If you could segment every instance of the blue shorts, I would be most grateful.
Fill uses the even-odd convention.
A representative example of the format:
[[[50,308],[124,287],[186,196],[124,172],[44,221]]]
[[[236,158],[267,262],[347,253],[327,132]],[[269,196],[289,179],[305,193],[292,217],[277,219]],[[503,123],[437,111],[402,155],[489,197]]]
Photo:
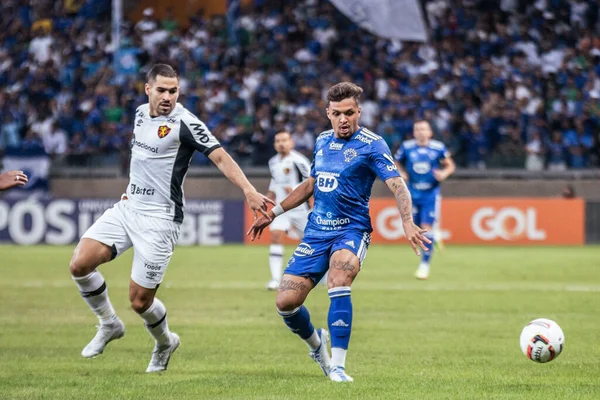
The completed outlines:
[[[319,282],[329,269],[329,259],[334,252],[343,249],[348,249],[358,257],[361,266],[367,252],[371,236],[369,232],[353,230],[341,232],[339,235],[325,238],[306,235],[296,249],[290,259],[284,272],[286,274],[311,278],[315,284]]]
[[[433,226],[437,220],[440,207],[441,196],[437,193],[432,195],[419,197],[415,196],[413,200],[413,219],[416,225],[421,226],[423,224]]]

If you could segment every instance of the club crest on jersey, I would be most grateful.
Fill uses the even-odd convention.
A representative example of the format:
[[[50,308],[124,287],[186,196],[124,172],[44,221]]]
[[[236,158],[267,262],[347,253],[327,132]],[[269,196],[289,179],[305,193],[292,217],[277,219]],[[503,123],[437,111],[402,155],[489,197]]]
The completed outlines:
[[[288,167],[284,168],[284,172],[287,176],[291,171],[290,168],[286,168]]]
[[[357,156],[357,153],[355,149],[351,148],[348,149],[343,152],[345,162],[349,162]]]
[[[162,125],[158,128],[158,132],[157,133],[159,138],[163,138],[165,137],[170,133],[171,129],[171,128],[166,125]]]

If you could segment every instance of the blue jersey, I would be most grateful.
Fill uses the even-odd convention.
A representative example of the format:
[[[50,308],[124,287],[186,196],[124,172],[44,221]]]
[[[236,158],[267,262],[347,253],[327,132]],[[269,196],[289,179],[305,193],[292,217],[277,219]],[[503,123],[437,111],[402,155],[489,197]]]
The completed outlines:
[[[315,179],[314,194],[314,205],[305,232],[305,236],[322,237],[332,237],[340,234],[340,230],[353,229],[364,232],[372,232],[369,210],[369,201],[373,184],[377,176],[383,181],[399,175],[388,146],[381,137],[364,128],[359,128],[349,140],[335,138],[333,130],[323,132],[316,140],[311,168],[311,176]]]
[[[409,178],[408,187],[411,193],[412,200],[418,200],[425,197],[430,198],[434,197],[439,191],[439,183],[435,178],[433,171],[439,168],[442,160],[444,160],[450,155],[442,142],[435,140],[430,140],[426,146],[418,146],[415,140],[409,140],[404,142],[395,155],[395,159],[404,166]]]

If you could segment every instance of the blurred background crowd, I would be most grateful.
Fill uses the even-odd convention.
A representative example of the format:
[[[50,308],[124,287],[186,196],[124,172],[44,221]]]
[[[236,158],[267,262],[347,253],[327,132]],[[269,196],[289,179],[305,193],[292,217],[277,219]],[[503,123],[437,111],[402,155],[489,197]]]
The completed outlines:
[[[81,166],[127,164],[135,107],[147,101],[144,91],[145,73],[156,61],[172,64],[181,75],[181,103],[201,119],[242,166],[265,165],[274,152],[272,146],[273,134],[284,129],[293,133],[297,149],[311,157],[316,135],[330,127],[325,115],[324,93],[335,82],[351,80],[364,88],[361,123],[384,138],[393,150],[411,134],[415,119],[429,119],[437,138],[445,143],[461,168],[525,168],[529,170],[558,170],[600,167],[600,33],[599,0],[422,0],[430,40],[426,44],[381,40],[358,27],[326,0],[271,1],[257,0],[241,11],[238,28],[232,35],[224,16],[207,17],[201,12],[191,16],[186,28],[169,14],[158,20],[152,7],[145,9],[141,20],[127,21],[122,28],[121,59],[116,64],[111,36],[110,1],[3,0],[0,4],[0,142],[0,151],[38,151],[50,154],[55,163]],[[193,163],[206,164],[207,160],[199,155]]]

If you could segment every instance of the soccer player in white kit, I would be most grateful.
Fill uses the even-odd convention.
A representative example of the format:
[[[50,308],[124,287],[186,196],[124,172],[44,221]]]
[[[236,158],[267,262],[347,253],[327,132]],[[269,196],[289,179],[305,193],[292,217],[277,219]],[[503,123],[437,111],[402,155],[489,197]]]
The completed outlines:
[[[276,134],[274,140],[274,146],[277,154],[269,160],[269,167],[271,178],[267,197],[279,203],[284,199],[310,175],[310,161],[302,154],[294,150],[294,143],[290,132],[283,131]],[[276,218],[270,226],[271,240],[269,255],[269,264],[272,278],[267,284],[267,289],[274,290],[278,289],[282,273],[282,268],[284,247],[282,243],[285,234],[294,239],[300,239],[303,235],[311,207],[310,203],[305,203]]]
[[[184,208],[183,182],[194,151],[199,151],[209,158],[229,180],[241,188],[251,209],[264,214],[271,200],[257,192],[236,163],[221,147],[204,123],[177,102],[179,94],[179,78],[173,68],[165,64],[157,64],[149,71],[145,91],[150,102],[137,108],[131,150],[130,182],[121,200],[108,210],[86,231],[76,248],[70,263],[70,273],[83,298],[101,322],[96,335],[80,354],[88,359],[100,355],[111,340],[122,338],[125,332],[124,324],[116,315],[109,299],[105,281],[96,268],[120,255],[133,246],[134,253],[129,292],[130,306],[142,318],[149,333],[155,340],[155,346],[146,372],[166,371],[171,355],[180,344],[179,336],[168,329],[165,306],[155,295],[164,275],[179,236]]]

